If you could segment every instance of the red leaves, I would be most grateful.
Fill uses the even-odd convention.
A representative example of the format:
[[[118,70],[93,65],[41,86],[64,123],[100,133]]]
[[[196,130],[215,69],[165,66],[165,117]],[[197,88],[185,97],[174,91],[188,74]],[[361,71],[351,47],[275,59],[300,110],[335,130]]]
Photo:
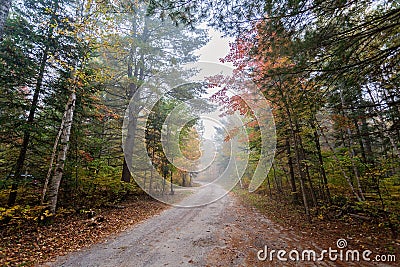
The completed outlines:
[[[214,75],[216,76],[209,77],[208,80],[210,83],[210,87],[219,87],[223,89],[221,89],[210,97],[211,101],[218,103],[221,107],[221,111],[226,111],[222,115],[232,114],[237,111],[242,115],[246,115],[249,111],[249,107],[240,95],[231,95],[237,91],[237,82],[234,78],[221,75]]]
[[[87,162],[90,162],[94,160],[93,157],[90,155],[91,154],[83,150],[79,150],[78,152],[82,159]]]
[[[232,96],[230,99],[230,108],[234,111],[239,111],[240,114],[243,115],[247,114],[249,112],[249,108],[245,101],[239,96],[237,94],[236,96]]]

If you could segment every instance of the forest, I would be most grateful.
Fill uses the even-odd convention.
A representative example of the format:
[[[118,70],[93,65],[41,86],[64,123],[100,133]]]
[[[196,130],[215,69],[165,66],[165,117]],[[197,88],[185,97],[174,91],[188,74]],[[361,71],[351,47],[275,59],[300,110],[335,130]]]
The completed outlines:
[[[182,196],[174,193],[173,186],[197,187],[195,173],[178,167],[180,159],[172,160],[167,156],[175,149],[191,160],[200,158],[203,126],[198,119],[193,119],[182,128],[177,138],[169,130],[166,135],[176,142],[165,144],[163,126],[172,110],[184,118],[189,110],[175,110],[179,103],[195,98],[203,99],[196,108],[205,111],[218,107],[225,114],[240,113],[246,120],[245,130],[249,147],[245,152],[250,160],[233,193],[249,205],[254,205],[280,220],[293,216],[309,226],[319,222],[358,222],[392,242],[388,251],[398,251],[400,222],[400,3],[395,0],[253,0],[0,0],[0,220],[2,241],[0,253],[11,253],[0,257],[1,265],[31,265],[34,256],[46,261],[54,251],[44,250],[39,240],[26,240],[28,233],[46,232],[50,236],[66,222],[93,218],[100,221],[105,219],[100,211],[118,210],[129,202],[136,215],[147,217],[167,207],[148,197],[154,195],[178,202]],[[204,24],[235,40],[229,44],[230,51],[219,62],[234,65],[233,76],[246,76],[267,101],[274,120],[276,146],[270,171],[263,174],[265,180],[254,193],[247,190],[262,153],[262,132],[253,110],[244,100],[250,93],[242,88],[236,96],[226,93],[233,86],[221,74],[208,78],[209,84],[187,84],[158,99],[150,111],[145,108],[148,102],[154,101],[155,93],[139,91],[161,73],[168,76],[178,84],[187,82],[197,72],[183,66],[199,61],[195,51],[206,45],[210,38]],[[134,135],[144,141],[146,151],[141,154],[124,146],[126,140]],[[149,160],[154,168],[147,169],[140,164],[132,171],[132,160],[126,153],[135,155],[140,163]],[[220,148],[217,159],[221,164],[232,156],[228,150]],[[222,147],[230,138],[217,129]],[[17,251],[24,241],[26,245],[26,255]],[[145,110],[149,114],[146,122],[141,116]],[[126,123],[132,128],[124,135]],[[229,135],[234,136],[236,132],[233,128]]]

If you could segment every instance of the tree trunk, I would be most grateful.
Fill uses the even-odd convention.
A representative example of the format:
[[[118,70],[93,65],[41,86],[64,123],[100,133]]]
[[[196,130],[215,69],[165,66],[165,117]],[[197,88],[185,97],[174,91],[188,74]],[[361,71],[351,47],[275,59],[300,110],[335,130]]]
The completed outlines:
[[[354,160],[354,158],[356,155],[354,149],[352,145],[353,143],[351,130],[348,125],[346,125],[346,129],[348,137],[348,139],[347,146],[354,174],[356,178],[357,186],[358,193],[361,200],[365,200],[363,192],[360,181],[360,175],[358,169]],[[342,89],[340,92],[340,96],[342,109],[342,114],[345,118],[347,116],[346,115],[344,111],[345,105],[343,94],[343,93]]]
[[[8,202],[8,206],[11,206],[15,204],[17,196],[18,184],[22,173],[27,151],[30,140],[31,132],[31,127],[34,121],[34,118],[38,104],[43,82],[44,76],[50,48],[48,43],[46,44],[43,53],[40,64],[34,92],[31,104],[27,121],[28,129],[24,130],[23,142],[20,151],[17,161],[14,174],[14,179],[11,190],[9,196]],[[0,0],[1,16],[8,16],[8,11],[11,5],[12,0]],[[54,5],[54,11],[50,20],[51,25],[55,19],[55,14],[59,7],[58,0],[55,0]],[[47,34],[47,40],[51,39],[53,35],[54,28],[50,27]],[[4,31],[3,30],[4,24],[5,18],[4,21],[0,21],[0,32]],[[4,15],[5,10],[7,10],[7,15]],[[0,34],[0,40],[2,35]]]
[[[123,168],[121,179],[121,181],[123,181],[129,183],[131,180],[131,175],[130,171],[128,167],[128,163],[127,162],[126,157],[124,157]]]
[[[76,103],[76,92],[72,91],[69,97],[64,114],[62,124],[64,125],[61,136],[60,149],[58,153],[57,159],[57,163],[54,172],[54,174],[50,182],[48,193],[48,202],[49,211],[54,214],[55,213],[58,197],[59,188],[63,174],[67,154],[69,145],[69,141],[73,122],[74,111]]]
[[[299,149],[300,149],[299,153],[301,153],[302,161],[302,165],[304,166],[305,176],[306,177],[309,184],[310,190],[310,192],[313,202],[315,208],[318,204],[317,199],[314,188],[309,171],[309,168],[306,162],[306,155],[303,143],[300,134],[298,134],[298,139]],[[300,127],[296,121],[295,128],[297,133],[300,133]]]
[[[363,138],[363,142],[365,143],[365,150],[367,163],[371,163],[374,164],[374,161],[372,149],[372,141],[370,137],[369,129],[368,128],[368,124],[366,116],[365,111],[364,112],[361,121],[362,122],[361,129],[361,134]]]
[[[130,81],[128,87],[129,89],[128,96],[130,103],[129,120],[127,138],[125,143],[124,154],[125,154],[122,173],[121,177],[121,181],[127,182],[131,182],[131,172],[129,167],[132,167],[132,160],[133,150],[135,143],[134,141],[136,133],[137,117],[141,109],[139,102],[138,96],[135,95],[139,87],[141,82],[143,82],[145,74],[144,57],[144,53],[142,50],[138,62],[135,57],[136,49],[135,45],[131,44],[127,65],[127,76]],[[139,38],[137,34],[137,20],[135,13],[132,18],[131,24],[132,28],[132,38],[135,40]],[[146,18],[143,33],[141,37],[142,40],[147,40],[148,32],[147,20]],[[132,97],[136,97],[137,98],[131,101]],[[125,156],[128,154],[128,157]]]
[[[144,171],[143,186],[143,190],[146,190],[146,184],[147,174],[147,170]]]
[[[357,133],[358,141],[360,148],[362,158],[362,162],[364,163],[368,163],[368,159],[367,158],[366,153],[362,136],[360,128],[358,124],[358,120],[355,118],[353,118],[353,123]]]
[[[291,154],[291,150],[289,138],[286,139],[286,144],[288,161],[289,171],[291,188],[291,192],[293,199],[293,203],[297,204],[298,202],[299,204],[299,198],[296,186],[294,170],[293,165],[293,159]]]
[[[360,180],[360,176],[359,171],[356,165],[354,160],[355,154],[355,152],[352,146],[351,147],[352,141],[351,134],[352,136],[352,134],[350,129],[348,127],[347,130],[349,137],[348,148],[350,156],[350,158],[354,174],[355,174],[357,184],[357,188],[359,193],[360,198],[363,200],[365,200],[363,191],[361,185]]]
[[[193,185],[192,186],[193,174],[191,173],[189,173],[189,187],[192,187]]]
[[[278,176],[277,178],[275,166],[276,165],[272,164],[273,175],[276,188],[277,192],[281,194],[282,193],[282,189],[278,181]]]
[[[300,188],[302,193],[303,203],[306,215],[309,221],[311,221],[310,210],[309,212],[309,207],[305,185],[306,176],[304,170],[304,160],[303,154],[301,150],[301,144],[299,144],[298,136],[297,135],[294,130],[290,112],[287,107],[288,112],[287,112],[290,124],[290,128],[293,140],[294,140],[295,150],[297,165],[299,170],[300,178]]]
[[[152,167],[150,173],[149,188],[149,194],[151,195],[152,193],[153,179],[154,172]]]
[[[42,86],[47,60],[48,60],[49,46],[46,46],[42,56],[38,77],[36,81],[35,90],[33,95],[30,109],[27,121],[28,129],[24,130],[23,142],[20,151],[17,161],[14,174],[14,179],[11,190],[9,196],[8,202],[8,206],[14,205],[16,200],[18,187],[18,181],[20,178],[22,173],[28,147],[30,141],[31,133],[31,127],[34,121],[35,112],[36,112],[38,104]]]
[[[311,176],[309,170],[309,168],[307,164],[305,164],[306,174],[307,179],[309,184],[311,196],[312,198],[314,207],[317,207],[318,205],[318,203],[315,189],[314,188],[313,181],[312,183]]]
[[[315,130],[314,133],[314,140],[316,145],[319,163],[319,168],[322,178],[323,184],[324,194],[326,194],[326,198],[331,205],[332,201],[327,178],[324,165],[321,149],[319,137],[317,130]]]
[[[63,132],[64,126],[66,119],[67,118],[63,117],[62,120],[56,139],[54,143],[53,149],[48,170],[43,188],[41,201],[41,205],[45,204],[44,203],[48,187],[48,182],[49,184],[51,174],[53,169],[54,160],[56,156],[57,152],[57,148],[59,143],[59,141]],[[66,113],[64,113],[64,116],[66,116]]]
[[[355,190],[351,180],[349,176],[347,175],[342,166],[339,159],[336,154],[333,148],[330,144],[327,138],[322,129],[320,129],[321,134],[324,139],[326,144],[329,148],[330,149],[335,160],[342,173],[342,174],[345,178],[354,196],[356,196],[357,200],[361,202],[362,200],[358,194]]]
[[[269,175],[267,175],[266,179],[267,177],[267,181],[269,192],[269,196],[272,200],[272,193],[270,181]]]
[[[282,99],[289,124],[289,130],[292,138],[294,142],[295,154],[300,176],[300,188],[302,193],[303,203],[306,215],[308,220],[311,221],[310,211],[308,203],[304,180],[305,181],[306,180],[304,171],[303,166],[303,162],[304,158],[302,158],[302,154],[300,150],[300,147],[298,137],[298,133],[295,132],[295,128],[294,125],[298,122],[294,122],[293,119],[292,113],[290,109],[291,105],[291,101],[289,97],[285,96],[283,92],[283,89],[279,87],[280,88],[277,88],[282,98]]]
[[[187,174],[183,172],[182,173],[182,187],[186,187],[187,186],[186,181],[186,176]]]
[[[381,110],[377,108],[378,106],[373,95],[372,94],[371,90],[367,84],[366,88],[373,104],[375,113],[376,113],[379,119],[379,121],[375,120],[374,121],[376,125],[383,135],[387,137],[389,140],[393,150],[397,157],[400,159],[400,150],[398,147],[398,145],[392,135],[391,131],[389,131],[388,127],[382,115],[382,110]]]
[[[170,174],[170,195],[174,195],[173,184],[173,173],[171,169]]]
[[[167,173],[169,172],[165,171],[164,167],[165,168],[166,168],[168,167],[164,166],[162,171],[163,171],[163,175],[162,188],[162,194],[164,197],[165,191],[167,177]]]

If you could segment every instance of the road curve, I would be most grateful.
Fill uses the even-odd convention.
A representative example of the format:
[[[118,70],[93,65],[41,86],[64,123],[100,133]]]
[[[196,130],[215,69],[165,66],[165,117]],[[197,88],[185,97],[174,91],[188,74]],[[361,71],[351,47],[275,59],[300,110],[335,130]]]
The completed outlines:
[[[213,203],[205,206],[193,208],[181,208],[173,207],[104,242],[59,258],[56,262],[47,264],[44,266],[69,266],[74,267],[83,266],[88,267],[93,266],[121,266],[206,266],[207,253],[213,249],[224,245],[216,236],[222,214],[234,204],[232,196],[227,195]],[[185,203],[199,203],[206,199],[212,199],[216,195],[223,195],[223,189],[217,185],[213,187],[208,186],[203,190],[199,190],[194,194],[184,200]]]

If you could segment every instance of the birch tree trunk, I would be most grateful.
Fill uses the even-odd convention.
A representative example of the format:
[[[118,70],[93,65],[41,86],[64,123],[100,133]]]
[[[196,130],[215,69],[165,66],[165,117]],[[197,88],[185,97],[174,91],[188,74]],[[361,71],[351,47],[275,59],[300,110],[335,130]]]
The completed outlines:
[[[61,181],[63,175],[66,158],[68,150],[74,113],[76,102],[76,93],[74,89],[70,95],[66,106],[63,118],[62,124],[63,126],[60,141],[60,149],[57,156],[57,163],[51,180],[50,181],[48,192],[48,203],[49,211],[54,214],[55,212],[58,198],[58,194]]]
[[[47,191],[48,187],[48,183],[49,183],[53,168],[54,161],[57,153],[57,149],[59,142],[60,139],[63,132],[64,125],[65,121],[66,121],[64,117],[63,118],[60,127],[60,128],[55,141],[54,144],[50,161],[48,172],[46,176],[46,177],[42,192],[41,205],[43,205],[44,204]],[[66,115],[65,113],[64,116]]]

